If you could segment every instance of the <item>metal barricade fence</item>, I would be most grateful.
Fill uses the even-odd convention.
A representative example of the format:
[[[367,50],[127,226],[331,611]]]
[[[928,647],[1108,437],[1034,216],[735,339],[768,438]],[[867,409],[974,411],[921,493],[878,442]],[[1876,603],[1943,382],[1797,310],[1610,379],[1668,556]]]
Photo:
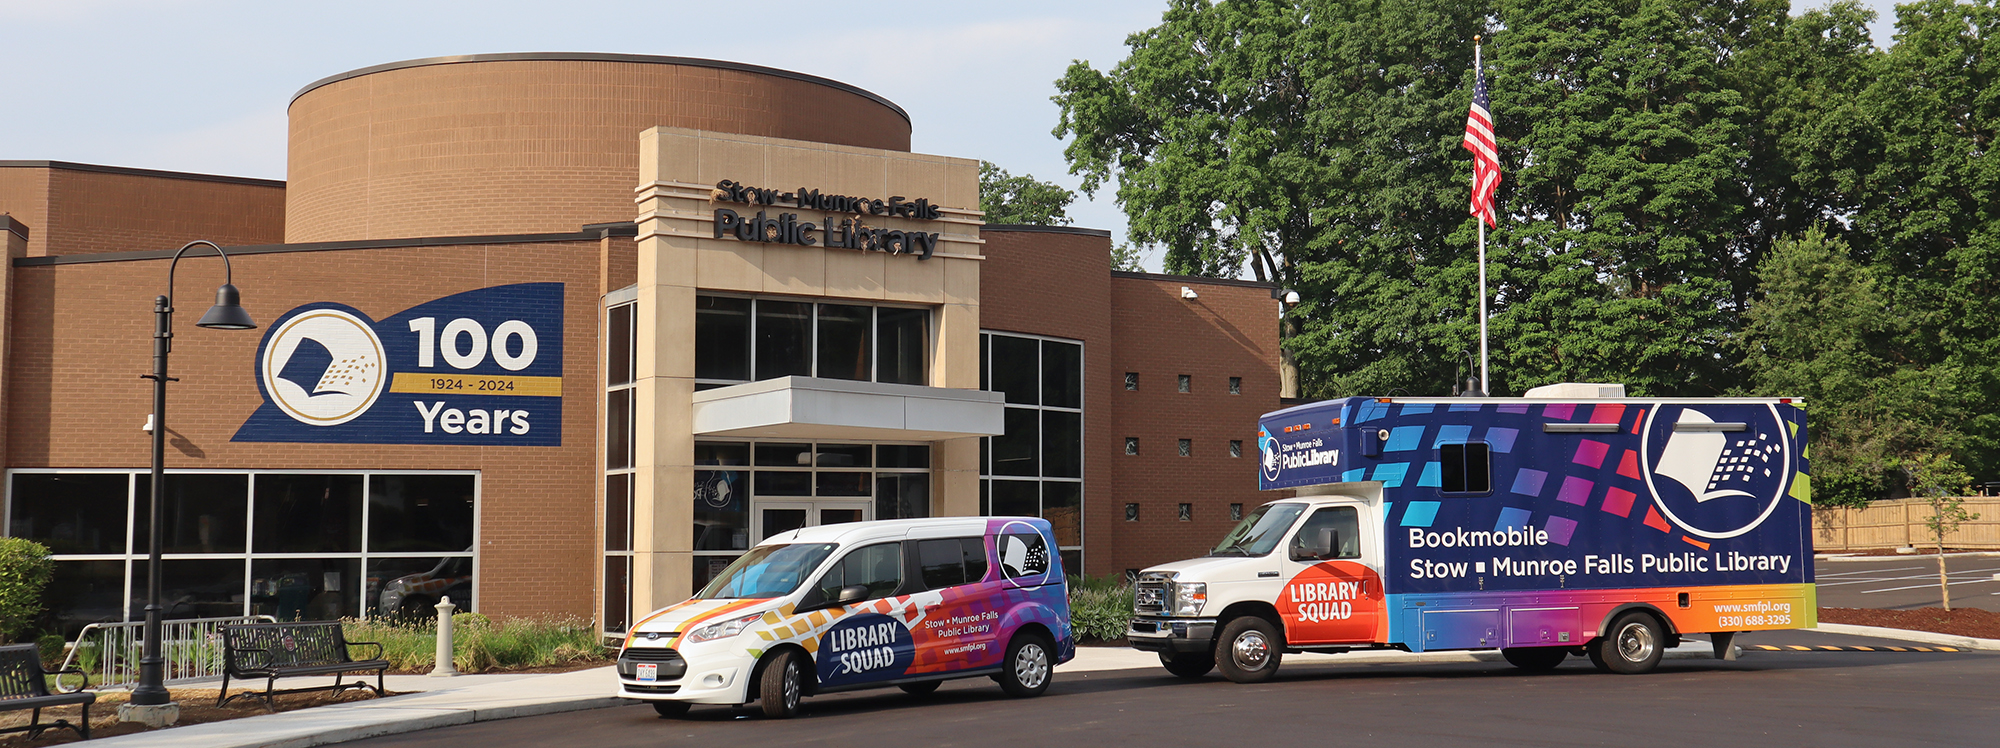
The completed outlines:
[[[168,620],[160,623],[164,683],[169,684],[183,683],[221,676],[224,668],[221,627],[225,625],[276,621],[269,615],[251,616]],[[112,688],[136,685],[143,646],[143,621],[109,623],[93,623],[85,626],[63,661],[63,668],[78,667],[88,673],[94,688]]]

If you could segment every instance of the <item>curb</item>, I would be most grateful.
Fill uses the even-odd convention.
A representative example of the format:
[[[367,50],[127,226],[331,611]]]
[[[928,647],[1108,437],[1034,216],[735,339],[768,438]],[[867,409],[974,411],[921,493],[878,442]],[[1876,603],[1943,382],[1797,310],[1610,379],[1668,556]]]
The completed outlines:
[[[1932,553],[1902,554],[1896,555],[1853,555],[1852,554],[1815,554],[1814,561],[1819,562],[1858,562],[1908,560],[1935,560],[1938,554]],[[2000,552],[1990,551],[1969,551],[1944,554],[1946,558],[2000,558]]]
[[[1894,628],[1828,623],[1819,623],[1817,630],[1828,633],[1890,639],[1936,645],[1957,647],[1963,649],[1989,651],[2000,651],[2000,639],[1986,639]]]
[[[202,724],[103,738],[91,741],[91,745],[122,746],[187,746],[239,748],[308,748],[364,739],[480,722],[613,707],[632,703],[624,698],[588,697],[477,708],[433,707],[378,707],[356,716],[355,722],[347,725],[303,724],[262,740],[232,740],[205,727],[226,731],[230,721]],[[349,715],[323,714],[319,716],[338,720]]]

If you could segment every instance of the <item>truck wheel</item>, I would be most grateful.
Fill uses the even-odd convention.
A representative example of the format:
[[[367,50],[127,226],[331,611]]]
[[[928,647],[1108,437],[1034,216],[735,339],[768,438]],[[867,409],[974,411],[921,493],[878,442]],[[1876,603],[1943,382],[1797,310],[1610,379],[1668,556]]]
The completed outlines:
[[[1053,659],[1050,653],[1050,647],[1041,637],[1028,633],[1018,633],[1011,640],[1006,651],[1002,671],[997,679],[1004,692],[1013,697],[1037,697],[1047,690],[1052,680]]]
[[[1502,648],[1501,653],[1507,662],[1519,668],[1532,672],[1547,672],[1559,666],[1568,656],[1568,648],[1554,647],[1520,647],[1518,648]]]
[[[775,655],[762,672],[760,678],[760,705],[764,716],[772,718],[790,718],[798,713],[802,696],[804,668],[799,664],[796,653],[786,649]]]
[[[664,718],[680,718],[689,713],[691,705],[689,702],[677,701],[652,701],[652,705],[658,715]]]
[[[1641,674],[1653,670],[1664,656],[1665,638],[1658,622],[1649,614],[1638,610],[1621,615],[1612,625],[1606,635],[1595,641],[1588,649],[1594,665],[1604,671],[1622,674]]]
[[[1234,683],[1255,683],[1267,681],[1276,673],[1282,657],[1283,642],[1274,625],[1259,616],[1247,615],[1232,620],[1224,627],[1217,643],[1216,660],[1221,672]]]
[[[1171,674],[1186,679],[1200,679],[1216,667],[1214,652],[1204,652],[1176,653],[1174,654],[1160,653],[1159,657],[1162,664]]]

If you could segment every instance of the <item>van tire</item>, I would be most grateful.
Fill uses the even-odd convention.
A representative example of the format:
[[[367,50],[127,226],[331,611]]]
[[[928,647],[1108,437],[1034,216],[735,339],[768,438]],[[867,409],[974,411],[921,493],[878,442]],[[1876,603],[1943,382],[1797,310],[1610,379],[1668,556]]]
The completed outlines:
[[[1162,664],[1171,674],[1184,679],[1201,679],[1216,668],[1216,660],[1212,650],[1207,652],[1160,653],[1159,658]]]
[[[1024,632],[1016,634],[1008,644],[1002,665],[1002,671],[996,678],[1005,693],[1015,697],[1037,697],[1046,691],[1053,679],[1054,658],[1051,645],[1041,636]]]
[[[1617,618],[1604,635],[1593,642],[1588,648],[1591,660],[1601,671],[1623,674],[1640,674],[1652,671],[1662,659],[1667,643],[1659,622],[1651,614],[1641,611],[1631,611]]]
[[[1224,626],[1215,650],[1217,664],[1224,676],[1236,683],[1259,683],[1269,680],[1277,671],[1282,659],[1284,643],[1275,626],[1259,616],[1245,615],[1232,620]]]
[[[1520,647],[1518,648],[1503,648],[1500,652],[1506,661],[1516,667],[1531,672],[1545,672],[1555,670],[1567,657],[1569,652],[1567,647]]]
[[[897,687],[909,695],[920,697],[928,696],[938,690],[941,685],[941,681],[932,680],[901,684]]]
[[[787,649],[776,653],[765,666],[759,677],[760,704],[763,714],[770,718],[789,718],[795,716],[799,711],[804,689],[804,667],[800,664],[797,652]]]
[[[690,712],[691,703],[682,701],[651,701],[652,707],[661,718],[682,718]]]

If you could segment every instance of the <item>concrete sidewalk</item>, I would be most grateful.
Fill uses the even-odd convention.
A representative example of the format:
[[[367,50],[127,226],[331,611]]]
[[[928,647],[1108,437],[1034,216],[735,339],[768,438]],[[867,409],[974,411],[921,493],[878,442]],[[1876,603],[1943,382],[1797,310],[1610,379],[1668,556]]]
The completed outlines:
[[[390,676],[386,685],[390,691],[422,691],[403,695],[100,739],[89,744],[109,748],[301,748],[468,723],[633,704],[615,697],[615,677],[610,666],[561,674],[468,675],[449,678]],[[1498,651],[1415,653],[1384,651],[1336,655],[1286,654],[1287,666],[1495,662],[1502,660]],[[1156,655],[1127,648],[1082,647],[1076,659],[1057,668],[1058,675],[1161,668]],[[1927,642],[1942,635],[1869,627],[1841,626],[1839,633]],[[1671,659],[1708,659],[1714,656],[1709,642],[1691,639],[1666,653]],[[1972,640],[1951,636],[1959,646],[2000,649],[2000,640]]]

